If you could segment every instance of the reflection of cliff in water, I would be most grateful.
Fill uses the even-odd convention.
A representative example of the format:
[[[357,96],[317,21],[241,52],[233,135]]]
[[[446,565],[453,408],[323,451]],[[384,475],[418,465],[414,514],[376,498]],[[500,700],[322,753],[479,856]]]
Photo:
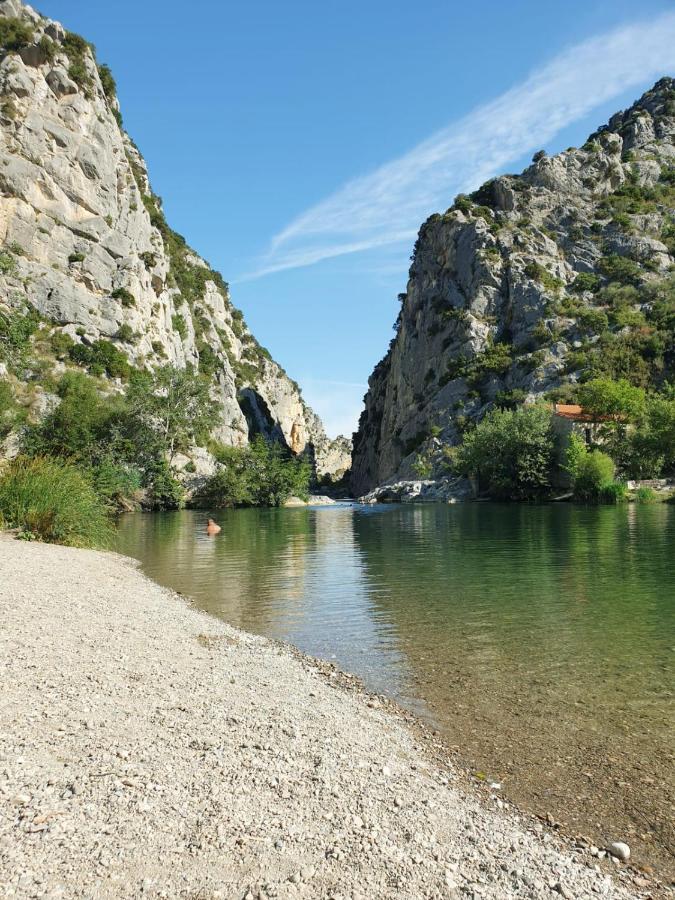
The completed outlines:
[[[205,513],[187,511],[146,516],[132,515],[123,518],[119,531],[119,550],[142,558],[144,571],[159,582],[194,598],[199,607],[241,628],[295,644],[308,653],[333,660],[344,669],[369,677],[374,688],[395,693],[406,690],[406,664],[398,649],[398,636],[385,620],[373,617],[372,587],[365,571],[360,550],[354,539],[354,511],[350,506],[316,509],[260,509],[219,511],[217,517],[223,531],[214,539],[204,534]]]
[[[598,839],[596,824],[618,822],[646,858],[673,845],[666,811],[672,761],[673,605],[663,586],[672,583],[671,563],[675,533],[675,510],[667,507],[585,508],[568,505],[531,507],[472,504],[459,507],[423,506],[391,509],[387,516],[357,517],[355,533],[371,580],[380,587],[373,599],[380,615],[391,621],[421,694],[428,701],[449,742],[458,746],[464,760],[501,781],[511,796],[543,814],[549,812]]]

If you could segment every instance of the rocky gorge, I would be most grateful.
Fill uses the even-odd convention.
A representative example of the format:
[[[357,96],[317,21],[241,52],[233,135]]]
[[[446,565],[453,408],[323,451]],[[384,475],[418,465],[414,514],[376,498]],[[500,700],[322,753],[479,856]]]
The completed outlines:
[[[0,373],[30,417],[37,418],[57,402],[51,385],[67,367],[78,366],[101,377],[101,390],[113,393],[125,390],[117,371],[127,363],[133,367],[191,366],[209,378],[220,410],[210,436],[226,446],[243,446],[256,434],[279,441],[293,452],[311,457],[317,478],[339,476],[349,467],[350,447],[346,439],[329,440],[318,417],[304,402],[299,388],[251,334],[240,311],[233,306],[227,283],[166,222],[160,198],[153,192],[144,158],[124,129],[111,71],[98,63],[91,44],[17,0],[1,0],[0,29],[3,44],[0,65],[0,316],[18,329],[26,318],[39,319],[32,341],[32,365],[20,372],[0,360]],[[213,471],[213,459],[207,451],[196,447],[176,462],[197,475]],[[14,442],[10,434],[4,451],[9,454]]]
[[[373,371],[354,444],[352,482],[354,491],[363,495],[382,485],[405,481],[396,495],[421,493],[420,480],[447,481],[452,447],[461,443],[463,433],[496,406],[510,409],[535,400],[566,400],[577,384],[588,377],[630,378],[644,388],[662,385],[672,378],[674,358],[671,300],[663,304],[658,293],[669,281],[675,258],[675,81],[665,77],[626,111],[617,113],[582,146],[551,156],[541,150],[522,174],[495,177],[470,195],[460,195],[445,213],[431,215],[420,229],[393,339],[387,353]],[[448,489],[441,483],[437,495],[462,497],[467,484]]]

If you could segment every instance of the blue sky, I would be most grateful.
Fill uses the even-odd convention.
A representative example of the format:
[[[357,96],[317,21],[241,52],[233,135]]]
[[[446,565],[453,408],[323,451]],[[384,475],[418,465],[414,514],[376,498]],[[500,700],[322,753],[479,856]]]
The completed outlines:
[[[154,190],[162,196],[169,221],[232,285],[232,296],[260,341],[301,385],[307,400],[322,416],[330,433],[350,432],[355,425],[369,373],[387,349],[398,307],[397,294],[405,289],[414,234],[426,215],[449,207],[457,191],[469,189],[499,171],[519,171],[540,146],[552,153],[579,143],[615,110],[626,107],[662,74],[675,74],[675,10],[667,0],[571,0],[547,4],[537,0],[476,0],[470,3],[435,0],[342,0],[331,4],[307,0],[191,0],[116,0],[115,4],[73,0],[43,0],[36,8],[91,40],[115,74],[126,127],[148,160]]]

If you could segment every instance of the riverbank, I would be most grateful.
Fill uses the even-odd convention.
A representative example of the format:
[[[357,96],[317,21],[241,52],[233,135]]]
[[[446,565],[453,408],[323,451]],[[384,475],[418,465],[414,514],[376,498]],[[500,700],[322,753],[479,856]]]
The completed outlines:
[[[648,897],[650,888],[621,866],[602,864],[587,851],[577,850],[532,820],[488,803],[467,786],[433,741],[343,678],[277,644],[238,631],[199,612],[144,577],[132,561],[116,555],[0,539],[0,613],[2,617],[3,699],[0,726],[0,889],[6,897],[189,897],[193,898],[292,897],[477,897]]]

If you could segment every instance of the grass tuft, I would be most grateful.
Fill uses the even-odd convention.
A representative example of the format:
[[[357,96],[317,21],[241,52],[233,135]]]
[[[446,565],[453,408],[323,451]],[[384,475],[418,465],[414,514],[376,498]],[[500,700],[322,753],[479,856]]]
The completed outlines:
[[[6,527],[18,529],[22,536],[77,547],[104,547],[109,545],[112,535],[112,526],[108,510],[97,495],[89,478],[80,470],[68,462],[44,457],[18,457],[9,463],[0,476],[0,516]]]

